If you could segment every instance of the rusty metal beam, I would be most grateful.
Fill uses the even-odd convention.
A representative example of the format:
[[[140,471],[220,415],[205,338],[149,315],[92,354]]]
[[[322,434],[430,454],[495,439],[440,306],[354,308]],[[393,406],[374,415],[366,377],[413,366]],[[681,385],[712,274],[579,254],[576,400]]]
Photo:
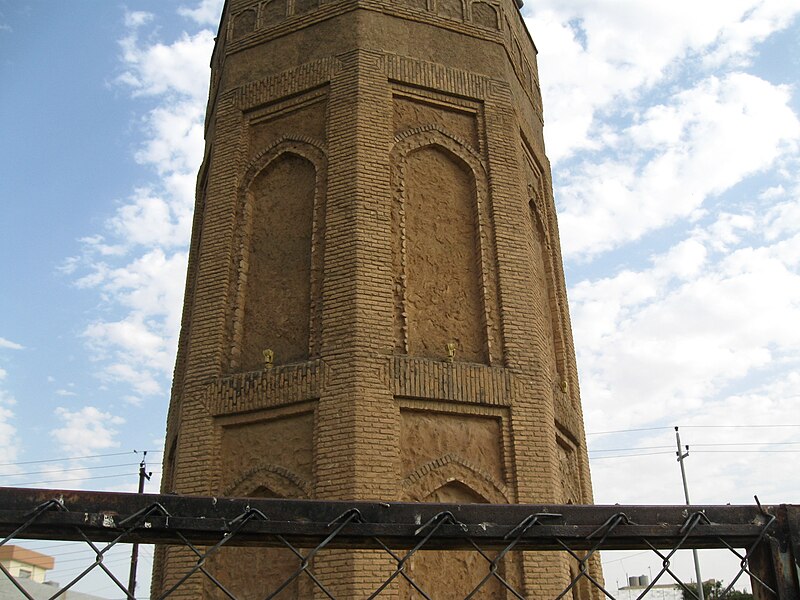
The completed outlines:
[[[517,537],[516,550],[559,550],[566,545],[573,550],[590,549],[602,541],[603,550],[686,547],[697,548],[749,547],[763,534],[779,530],[771,515],[779,514],[780,506],[603,506],[439,504],[360,502],[335,502],[314,500],[248,499],[8,488],[0,488],[0,535],[21,538],[37,539],[110,541],[123,534],[125,542],[213,544],[235,529],[228,546],[281,546],[278,535],[298,546],[314,546],[327,536],[343,519],[350,521],[328,546],[332,548],[377,548],[380,542],[395,549],[411,548],[423,537],[435,529],[425,549],[472,549],[471,540],[484,549],[504,548]]]

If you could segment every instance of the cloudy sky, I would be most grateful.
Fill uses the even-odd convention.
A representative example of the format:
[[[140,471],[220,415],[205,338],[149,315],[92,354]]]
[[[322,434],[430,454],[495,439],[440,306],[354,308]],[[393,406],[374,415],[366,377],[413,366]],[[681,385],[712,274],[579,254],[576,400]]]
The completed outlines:
[[[714,503],[800,502],[800,303],[800,4],[795,0],[528,0],[523,12],[538,48],[548,151],[552,162],[596,498],[601,503],[682,503],[673,426],[678,425],[691,453],[686,463],[693,502]],[[0,377],[0,484],[123,490],[136,488],[136,450],[147,450],[157,475],[180,314],[195,177],[202,155],[202,121],[209,76],[208,65],[222,0],[152,0],[56,2],[49,0],[0,0]]]

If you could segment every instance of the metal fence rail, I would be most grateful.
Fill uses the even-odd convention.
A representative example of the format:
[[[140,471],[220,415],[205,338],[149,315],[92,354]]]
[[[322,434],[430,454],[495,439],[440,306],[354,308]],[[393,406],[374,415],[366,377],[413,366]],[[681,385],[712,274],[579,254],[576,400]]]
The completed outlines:
[[[568,595],[577,585],[588,585],[599,596],[613,597],[588,566],[600,550],[648,550],[656,553],[662,566],[642,595],[658,583],[673,582],[683,585],[670,566],[676,551],[691,548],[724,548],[736,555],[741,570],[722,593],[721,598],[744,576],[750,576],[756,599],[800,600],[798,581],[800,549],[800,507],[789,505],[765,506],[656,506],[464,505],[223,498],[0,488],[0,547],[15,539],[82,540],[90,546],[96,558],[81,574],[51,597],[57,598],[93,569],[104,570],[124,598],[135,598],[103,563],[104,554],[120,543],[143,543],[186,547],[196,557],[184,574],[156,597],[169,598],[191,577],[204,576],[229,599],[238,597],[206,567],[209,560],[224,547],[242,546],[287,548],[296,557],[296,567],[277,589],[264,591],[263,598],[273,598],[295,579],[304,578],[323,597],[336,598],[314,567],[314,558],[324,549],[369,549],[385,552],[393,566],[391,574],[367,597],[374,598],[400,578],[423,598],[430,598],[405,568],[420,550],[475,551],[485,558],[486,574],[467,598],[476,597],[489,581],[500,585],[508,597],[525,598],[503,577],[500,562],[511,551],[558,551],[569,555],[578,568],[558,599]],[[32,598],[19,586],[21,597]],[[11,579],[10,573],[0,564],[0,569]]]

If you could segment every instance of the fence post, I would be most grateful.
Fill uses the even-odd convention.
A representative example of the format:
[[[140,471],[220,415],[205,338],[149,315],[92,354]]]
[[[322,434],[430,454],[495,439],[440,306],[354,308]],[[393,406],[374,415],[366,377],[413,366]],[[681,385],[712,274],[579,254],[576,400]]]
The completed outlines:
[[[800,600],[800,507],[793,505],[779,505],[776,515],[777,519],[771,531],[764,539],[750,558],[749,567],[753,574],[776,592],[778,600]],[[774,597],[753,577],[751,583],[755,600],[767,600]]]

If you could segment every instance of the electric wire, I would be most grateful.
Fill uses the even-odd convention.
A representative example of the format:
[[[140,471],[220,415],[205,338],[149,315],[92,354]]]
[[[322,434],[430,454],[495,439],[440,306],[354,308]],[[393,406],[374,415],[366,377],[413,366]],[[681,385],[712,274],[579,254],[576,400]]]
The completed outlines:
[[[714,453],[728,453],[732,454],[741,453],[754,453],[758,454],[769,453],[800,453],[800,449],[795,450],[698,450],[693,452],[696,453],[701,454]]]
[[[622,562],[638,556],[647,555],[651,555],[654,553],[648,549],[644,551],[638,552],[619,558],[606,560],[604,559],[601,561],[604,565],[618,562]],[[601,555],[603,557],[608,556],[608,552]]]
[[[757,428],[766,429],[789,428],[800,428],[800,424],[771,424],[769,425],[684,425],[680,427],[683,429],[700,429],[711,428],[716,429],[723,428]],[[636,428],[592,432],[585,433],[586,436],[639,432],[646,431],[674,430],[674,426],[656,426],[658,427]]]
[[[739,442],[699,443],[691,445],[694,453],[793,453],[800,452],[800,449],[785,449],[777,450],[767,448],[777,446],[781,447],[794,446],[800,446],[800,441],[788,441],[784,442]],[[589,449],[589,455],[595,458],[614,458],[634,456],[645,456],[663,454],[673,454],[671,445],[659,445],[655,446],[616,447],[617,448]],[[723,450],[710,450],[705,448],[738,448]],[[611,456],[602,454],[615,452],[624,454]],[[659,450],[664,452],[639,452],[643,450]],[[738,449],[739,448],[751,448],[757,446],[760,450]]]
[[[139,463],[117,463],[119,464],[108,465],[104,465],[89,467],[78,467],[63,469],[58,469],[43,471],[35,471],[9,474],[0,476],[7,477],[13,476],[16,477],[20,476],[39,475],[80,471],[89,471],[103,469],[126,467],[138,467]]]
[[[21,487],[33,485],[39,485],[75,481],[79,481],[125,477],[131,477],[131,471],[127,471],[122,473],[110,475],[94,476],[75,478],[67,478],[51,480],[46,480],[18,483],[8,484],[7,487]],[[160,472],[154,472],[153,475],[160,475]]]
[[[635,454],[610,455],[606,456],[592,456],[592,452],[589,453],[589,458],[592,460],[599,460],[619,458],[627,458],[644,456],[667,455],[674,453],[665,451],[663,452],[637,453]]]
[[[611,434],[622,433],[638,432],[645,431],[653,431],[669,429],[673,429],[673,427],[665,426],[661,426],[659,427],[637,428],[616,430],[612,430],[595,432],[588,432],[585,434],[586,436]]]
[[[739,442],[717,443],[698,443],[692,444],[692,447],[699,447],[734,446],[760,446],[783,445],[800,445],[800,441],[789,441],[785,442]]]
[[[681,428],[686,429],[695,428],[693,429],[704,428],[771,428],[769,429],[778,428],[800,428],[800,424],[771,424],[757,425],[687,425],[681,426]]]
[[[36,464],[54,462],[59,462],[75,460],[83,460],[101,458],[121,456],[133,454],[138,454],[146,452],[148,454],[161,454],[162,450],[149,450],[139,451],[134,450],[130,451],[114,453],[90,455],[67,457],[56,458],[4,463],[0,463],[0,467],[7,466],[16,466],[32,464]]]

